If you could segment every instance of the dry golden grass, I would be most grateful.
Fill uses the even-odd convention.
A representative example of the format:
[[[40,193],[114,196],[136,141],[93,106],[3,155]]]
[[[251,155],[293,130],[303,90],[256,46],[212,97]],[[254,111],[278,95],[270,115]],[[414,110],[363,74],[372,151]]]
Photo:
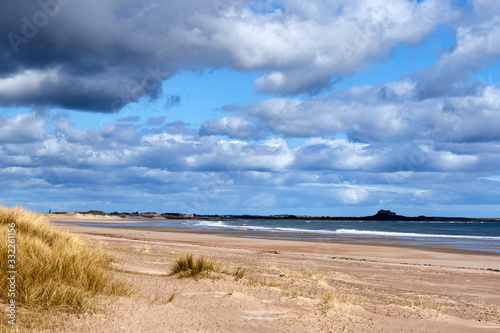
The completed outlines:
[[[10,209],[0,205],[0,251],[2,255],[0,262],[0,271],[4,272],[13,270],[7,266],[8,245],[7,238],[8,230],[15,226],[15,242],[16,298],[16,303],[20,309],[37,311],[45,309],[56,310],[65,310],[81,312],[96,310],[94,297],[98,294],[117,295],[125,295],[130,292],[129,288],[122,284],[111,280],[106,267],[115,259],[101,250],[90,248],[74,235],[68,232],[58,231],[51,226],[46,218],[39,214],[28,212],[18,207]],[[7,279],[0,279],[0,299],[3,303],[8,301],[8,283]]]
[[[218,272],[221,270],[221,266],[217,261],[205,258],[201,258],[195,259],[193,254],[189,254],[187,255],[176,260],[176,261],[171,268],[171,272],[170,275],[174,275],[179,274],[178,277],[192,277],[205,276],[211,272]]]
[[[337,291],[330,290],[326,292],[326,293],[319,305],[322,310],[327,311],[332,309],[337,311],[341,310],[343,305],[348,304],[355,305],[359,305],[355,298],[351,294]]]
[[[433,297],[430,295],[424,295],[420,296],[411,298],[408,299],[405,305],[409,307],[414,308],[426,310],[434,310],[437,312],[443,313],[445,312],[437,297]]]

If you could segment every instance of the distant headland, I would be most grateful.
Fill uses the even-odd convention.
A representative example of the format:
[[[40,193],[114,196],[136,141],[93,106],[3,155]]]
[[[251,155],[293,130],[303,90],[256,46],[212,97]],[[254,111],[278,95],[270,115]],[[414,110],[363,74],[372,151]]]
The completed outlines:
[[[98,210],[92,210],[84,212],[66,213],[68,212],[56,212],[48,211],[52,214],[60,215],[65,214],[79,214],[99,216],[115,216],[124,218],[129,217],[156,218],[175,219],[217,220],[253,219],[291,220],[315,220],[360,221],[463,221],[486,220],[500,221],[500,218],[481,218],[453,217],[425,216],[421,215],[416,217],[399,215],[389,210],[381,209],[376,214],[369,216],[320,216],[298,215],[283,214],[277,215],[220,215],[216,214],[212,215],[172,213],[165,213],[147,212],[143,213],[135,212],[116,212],[108,213]]]

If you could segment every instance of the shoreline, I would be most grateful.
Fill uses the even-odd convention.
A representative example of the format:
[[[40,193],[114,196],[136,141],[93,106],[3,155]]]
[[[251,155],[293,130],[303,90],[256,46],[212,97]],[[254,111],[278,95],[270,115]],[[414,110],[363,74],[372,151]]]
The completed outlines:
[[[357,244],[384,245],[388,246],[421,248],[433,251],[447,252],[455,250],[460,251],[475,251],[491,255],[500,255],[500,237],[492,237],[487,234],[454,234],[451,229],[447,235],[434,232],[419,232],[413,227],[407,231],[403,229],[397,230],[392,227],[388,229],[378,229],[375,225],[374,229],[367,230],[362,227],[358,230],[356,226],[345,225],[338,226],[340,233],[326,226],[321,229],[309,229],[302,227],[283,228],[277,225],[262,227],[258,225],[242,225],[229,223],[225,225],[204,225],[205,220],[196,220],[194,224],[186,224],[185,219],[167,220],[161,217],[128,216],[124,218],[116,216],[107,216],[83,215],[78,214],[71,216],[51,216],[56,220],[74,223],[88,227],[130,228],[139,230],[207,234],[235,237],[302,241],[324,243],[338,243],[353,242]]]
[[[434,252],[472,254],[477,254],[493,256],[500,256],[500,249],[494,246],[484,245],[480,248],[476,249],[470,248],[456,248],[450,245],[434,239],[430,239],[425,241],[410,239],[404,239],[389,237],[368,237],[340,235],[334,235],[324,236],[319,234],[309,233],[299,233],[285,232],[281,233],[265,231],[240,230],[200,229],[173,227],[154,227],[132,226],[128,227],[116,226],[82,225],[82,223],[78,223],[80,226],[92,228],[96,227],[114,229],[119,231],[124,229],[144,231],[145,232],[158,232],[182,234],[196,234],[249,239],[258,239],[282,241],[291,241],[313,243],[320,245],[323,244],[339,244],[354,245],[379,246],[410,249]]]
[[[322,255],[327,256],[332,255],[364,260],[395,262],[405,261],[415,264],[421,264],[425,260],[427,265],[448,266],[500,270],[500,253],[492,251],[450,248],[433,242],[427,244],[417,241],[387,238],[342,236],[328,237],[322,237],[316,234],[290,233],[277,235],[273,232],[226,230],[202,230],[189,228],[133,226],[129,227],[119,226],[100,226],[100,224],[135,224],[149,221],[142,219],[130,219],[124,222],[122,218],[98,217],[58,217],[49,219],[53,225],[66,230],[91,237],[118,238],[125,238],[145,242],[160,242],[189,244],[213,247],[220,247],[296,253]],[[82,223],[91,223],[91,225],[82,225]],[[300,239],[293,238],[300,235]]]

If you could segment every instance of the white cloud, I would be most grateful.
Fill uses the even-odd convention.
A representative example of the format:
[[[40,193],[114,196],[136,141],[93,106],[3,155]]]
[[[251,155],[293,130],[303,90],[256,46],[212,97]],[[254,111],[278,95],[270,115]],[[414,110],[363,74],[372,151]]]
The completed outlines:
[[[319,170],[323,169],[336,170],[370,170],[376,167],[378,158],[367,148],[370,146],[361,144],[351,143],[345,140],[336,140],[312,139],[295,149],[295,167],[299,169],[306,169]]]
[[[500,182],[500,177],[496,176],[492,176],[488,177],[481,177],[478,179],[482,179],[495,182]]]
[[[452,48],[444,51],[433,67],[411,74],[418,82],[418,94],[420,98],[430,98],[438,96],[453,96],[471,94],[477,87],[469,85],[473,73],[486,67],[495,64],[500,56],[500,47],[496,41],[500,38],[500,10],[496,1],[484,0],[472,0],[473,11],[463,10],[461,16],[453,21],[456,41]],[[484,79],[480,78],[481,83],[491,84]]]
[[[471,95],[452,97],[439,97],[423,100],[412,99],[417,88],[410,80],[373,86],[359,87],[346,91],[337,92],[324,99],[301,101],[297,99],[271,99],[248,106],[239,111],[238,115],[260,127],[275,134],[296,137],[330,136],[345,133],[352,140],[364,142],[396,142],[420,140],[429,140],[437,144],[448,142],[490,142],[500,140],[500,132],[496,128],[500,121],[500,89],[491,86],[476,91]]]
[[[21,114],[11,118],[0,117],[0,143],[19,143],[34,142],[43,138],[45,133],[44,129],[45,121],[44,117],[40,117],[35,113],[31,113],[27,114]]]
[[[205,213],[212,207],[218,213],[223,209],[263,213],[250,205],[261,200],[273,200],[273,207],[283,207],[287,212],[302,207],[317,207],[324,210],[333,204],[343,206],[377,206],[380,202],[393,205],[397,203],[423,205],[430,203],[454,204],[471,200],[466,188],[480,192],[483,202],[493,202],[498,190],[494,188],[495,182],[485,182],[482,178],[497,173],[500,162],[500,153],[494,144],[482,142],[436,142],[426,139],[398,141],[387,135],[389,141],[362,143],[345,139],[311,138],[291,148],[285,139],[276,137],[263,141],[222,140],[212,136],[199,136],[196,132],[180,133],[143,134],[141,127],[127,127],[137,139],[125,140],[118,133],[121,125],[110,124],[98,130],[81,130],[66,122],[58,122],[55,130],[43,133],[41,138],[28,144],[11,142],[0,146],[0,185],[4,188],[29,190],[34,193],[44,192],[43,200],[55,200],[75,206],[76,198],[98,205],[108,201],[107,210],[128,210],[138,204],[129,199],[141,197],[144,202],[185,203],[184,207],[176,206],[178,211]],[[494,112],[495,89],[473,99],[475,103],[464,103],[474,110],[478,104],[484,106],[483,112]],[[34,113],[5,119],[4,123],[19,130],[18,121],[27,119],[39,123]],[[4,124],[7,133],[11,128]],[[439,117],[429,119],[439,122]],[[464,121],[464,126],[473,121]]]
[[[339,201],[340,201],[345,204],[349,205],[358,204],[367,199],[368,195],[368,193],[365,189],[359,188],[349,188],[342,190],[338,191],[335,193]]]
[[[489,18],[497,16],[500,13],[497,1],[495,0],[473,0],[472,3],[474,9],[474,13],[477,17],[479,22]]]
[[[240,118],[234,117],[223,117],[225,118],[214,120],[208,120],[204,122],[201,126],[200,131],[200,135],[224,135],[230,137],[230,138],[247,140],[256,139],[257,137],[254,127],[244,120]]]
[[[500,48],[496,42],[500,36],[500,26],[499,28],[500,17],[497,16],[486,22],[470,26],[459,27],[457,30],[457,45],[452,52],[448,54],[444,54],[437,64],[438,70],[459,70],[463,68],[471,70],[477,70],[497,59],[500,54]]]
[[[7,103],[14,103],[21,96],[25,94],[32,95],[39,95],[43,93],[43,89],[42,89],[44,80],[49,79],[55,79],[57,76],[57,70],[40,71],[28,69],[9,77],[4,78],[0,78],[0,99],[9,101]]]

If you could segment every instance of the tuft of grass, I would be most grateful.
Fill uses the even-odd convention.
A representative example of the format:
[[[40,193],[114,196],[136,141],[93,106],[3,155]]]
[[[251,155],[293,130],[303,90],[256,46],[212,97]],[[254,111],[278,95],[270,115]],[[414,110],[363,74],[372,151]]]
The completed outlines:
[[[442,306],[437,299],[435,299],[431,296],[430,295],[426,297],[422,296],[414,298],[407,300],[406,306],[408,306],[412,308],[417,308],[425,310],[434,310],[438,312],[444,312]]]
[[[2,238],[0,244],[0,252],[3,256],[0,260],[0,271],[4,272],[13,270],[8,264],[8,250],[12,249],[6,241],[8,232],[15,235],[16,302],[19,306],[29,309],[57,309],[81,312],[96,310],[92,297],[102,294],[123,296],[129,294],[130,289],[123,284],[111,280],[107,267],[115,259],[100,249],[94,249],[89,247],[73,234],[55,229],[51,226],[47,218],[39,214],[29,212],[19,207],[11,208],[0,206],[0,234]],[[0,279],[0,300],[7,302],[8,283],[7,279]]]
[[[355,298],[351,294],[347,293],[339,292],[334,292],[330,290],[325,295],[319,305],[321,310],[326,312],[333,309],[334,310],[341,312],[343,311],[343,305],[359,305]]]
[[[189,254],[176,260],[176,261],[171,268],[170,276],[174,275],[179,274],[179,277],[197,277],[201,275],[207,275],[211,272],[220,272],[220,264],[214,260],[209,259],[205,258],[201,258],[195,259],[193,254]]]
[[[244,268],[240,267],[239,267],[234,271],[233,275],[235,276],[235,280],[241,280],[246,274],[246,270]]]
[[[175,298],[177,294],[177,290],[175,290],[170,296],[167,301],[167,303],[172,303]]]
[[[165,304],[172,303],[176,297],[178,292],[177,289],[173,291],[168,298],[164,297],[163,294],[158,293],[160,292],[157,292],[152,296],[150,300],[151,304],[160,304],[164,305]]]

